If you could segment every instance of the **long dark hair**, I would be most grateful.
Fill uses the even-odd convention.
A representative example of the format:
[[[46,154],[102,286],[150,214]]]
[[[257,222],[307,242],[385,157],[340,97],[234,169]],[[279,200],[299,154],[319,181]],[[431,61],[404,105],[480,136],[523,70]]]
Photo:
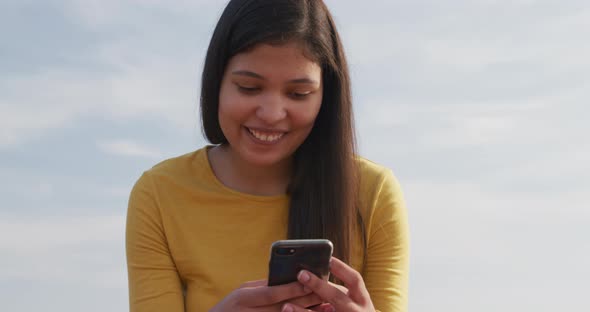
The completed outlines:
[[[279,44],[294,40],[301,43],[311,58],[321,66],[324,86],[323,100],[312,131],[294,154],[293,173],[287,192],[290,196],[290,203],[288,227],[288,238],[328,238],[335,244],[335,256],[350,264],[354,244],[361,239],[363,251],[366,251],[363,222],[358,209],[358,174],[354,157],[356,149],[349,72],[342,45],[332,17],[322,0],[233,0],[228,3],[214,31],[207,53],[202,77],[201,100],[201,111],[204,134],[212,144],[228,143],[219,125],[218,113],[219,91],[225,68],[231,57],[260,43]]]

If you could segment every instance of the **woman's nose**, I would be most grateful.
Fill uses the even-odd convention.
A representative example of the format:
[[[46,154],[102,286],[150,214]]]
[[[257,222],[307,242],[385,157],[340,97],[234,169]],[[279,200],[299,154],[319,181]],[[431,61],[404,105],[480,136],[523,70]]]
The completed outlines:
[[[275,95],[269,96],[263,97],[257,109],[256,114],[258,118],[266,123],[270,124],[274,124],[286,118],[287,112],[285,104],[285,100],[280,96]]]

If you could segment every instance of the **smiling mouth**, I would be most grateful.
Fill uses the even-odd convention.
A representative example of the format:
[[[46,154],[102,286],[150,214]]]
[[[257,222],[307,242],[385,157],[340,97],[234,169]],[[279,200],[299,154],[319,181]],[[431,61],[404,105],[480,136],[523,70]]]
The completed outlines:
[[[286,132],[273,132],[256,130],[246,127],[246,128],[251,135],[255,138],[261,141],[269,143],[273,143],[281,139]]]

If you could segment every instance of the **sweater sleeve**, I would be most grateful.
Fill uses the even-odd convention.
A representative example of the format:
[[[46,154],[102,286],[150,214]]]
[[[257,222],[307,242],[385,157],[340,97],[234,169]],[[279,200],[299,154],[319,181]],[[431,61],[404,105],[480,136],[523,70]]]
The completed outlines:
[[[131,192],[128,207],[126,229],[126,249],[128,273],[130,312],[137,312],[162,311],[179,312],[184,311],[184,302],[182,286],[177,270],[170,253],[155,192],[151,178],[148,173],[144,173],[136,183]]]
[[[403,312],[407,311],[409,253],[409,233],[406,209],[400,186],[390,170],[386,170],[377,183],[375,190],[373,212],[370,218],[370,224],[367,230],[368,239],[367,254],[364,270],[364,280],[374,305],[377,310],[384,312]]]

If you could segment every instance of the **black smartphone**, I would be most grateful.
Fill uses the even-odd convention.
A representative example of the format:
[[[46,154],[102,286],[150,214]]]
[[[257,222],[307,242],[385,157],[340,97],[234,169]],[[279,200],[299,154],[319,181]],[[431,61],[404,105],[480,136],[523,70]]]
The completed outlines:
[[[268,286],[280,285],[297,281],[297,275],[301,269],[307,270],[326,281],[329,277],[330,271],[329,265],[333,250],[333,245],[330,240],[322,239],[303,239],[301,240],[282,240],[274,242],[271,246],[271,251],[269,265],[269,269]]]

